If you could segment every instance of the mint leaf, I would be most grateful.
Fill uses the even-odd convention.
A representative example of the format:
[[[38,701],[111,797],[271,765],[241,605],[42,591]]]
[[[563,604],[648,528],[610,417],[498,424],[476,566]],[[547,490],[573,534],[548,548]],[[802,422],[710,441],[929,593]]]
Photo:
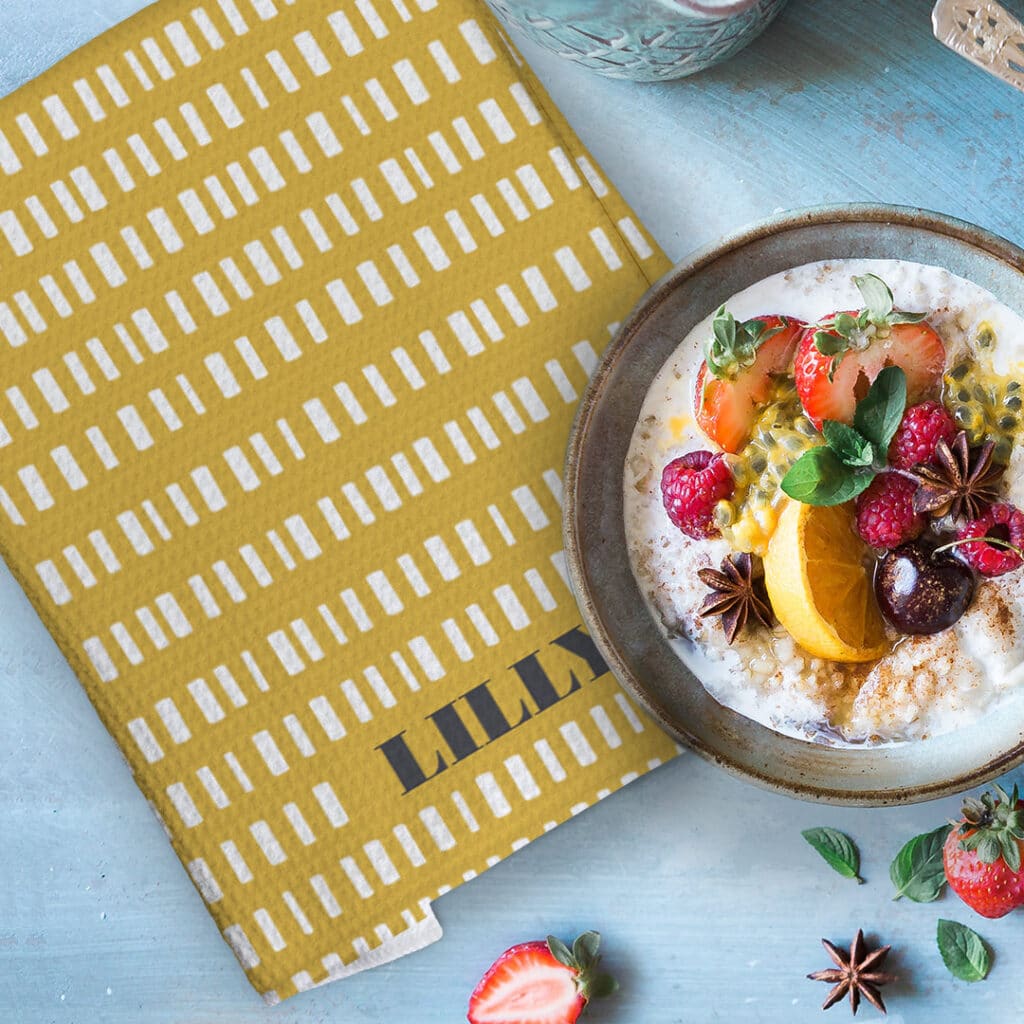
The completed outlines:
[[[991,955],[983,940],[975,931],[955,921],[940,919],[937,925],[937,944],[944,963],[951,974],[960,979],[972,983],[982,980],[988,975],[991,965]]]
[[[931,832],[916,836],[903,846],[890,866],[890,878],[896,889],[895,901],[904,896],[915,902],[922,903],[935,901],[941,894],[946,884],[943,862],[943,847],[950,831],[950,826],[944,825]]]
[[[893,309],[893,296],[891,291],[882,279],[872,273],[861,276],[855,276],[853,280],[862,296],[870,321],[876,323],[886,323],[889,316]]]
[[[878,453],[884,454],[903,417],[907,396],[906,375],[899,366],[889,366],[882,370],[871,385],[867,394],[857,405],[854,416],[854,428],[874,445]]]
[[[873,445],[857,431],[851,427],[838,421],[825,420],[822,425],[822,433],[828,446],[834,451],[844,465],[853,468],[870,467],[873,463],[875,454]]]
[[[819,446],[806,451],[794,464],[783,479],[780,486],[789,497],[806,504],[822,506],[841,504],[859,495],[871,482],[872,474],[856,472],[843,464],[829,446]]]
[[[927,313],[913,313],[902,311],[895,311],[890,313],[887,319],[890,325],[903,324],[916,324],[926,319]]]
[[[844,877],[855,879],[862,885],[864,880],[859,876],[859,854],[852,841],[843,833],[829,827],[819,827],[800,832],[803,837],[835,871]]]

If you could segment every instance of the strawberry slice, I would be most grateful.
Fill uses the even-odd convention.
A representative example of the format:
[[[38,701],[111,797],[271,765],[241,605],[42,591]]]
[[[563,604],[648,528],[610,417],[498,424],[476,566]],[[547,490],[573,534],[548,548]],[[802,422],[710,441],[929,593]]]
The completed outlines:
[[[600,934],[591,930],[578,937],[571,948],[552,935],[545,941],[531,941],[511,947],[496,960],[481,979],[471,996],[467,1018],[470,1024],[574,1024],[591,998],[607,995],[616,989],[616,982],[606,974],[598,973]]]
[[[854,279],[865,300],[865,307],[858,311],[839,311],[818,324],[807,326],[800,339],[794,362],[794,373],[797,390],[806,416],[820,429],[824,419],[852,424],[856,405],[882,369],[888,366],[898,366],[906,373],[908,405],[919,402],[933,390],[941,376],[945,363],[945,349],[942,340],[932,327],[924,321],[925,314],[894,310],[892,292],[877,276],[868,274]]]
[[[698,373],[695,389],[695,405],[697,422],[706,435],[727,452],[735,453],[747,442],[759,407],[771,398],[774,377],[787,372],[799,337],[805,326],[801,320],[775,315],[765,315],[738,324],[723,305],[717,312],[713,324],[713,336],[706,349],[706,358]]]

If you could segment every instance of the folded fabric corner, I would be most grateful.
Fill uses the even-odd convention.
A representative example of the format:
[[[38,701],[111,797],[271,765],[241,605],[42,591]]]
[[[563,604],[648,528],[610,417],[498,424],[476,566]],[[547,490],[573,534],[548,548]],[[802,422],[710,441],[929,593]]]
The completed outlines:
[[[0,551],[67,656],[254,987],[273,1001],[417,949],[441,936],[430,902],[674,754],[676,748],[623,694],[583,628],[566,578],[560,528],[562,458],[577,400],[616,325],[666,262],[499,32],[484,5],[466,0],[161,0],[0,102],[0,336],[5,386],[0,401]]]

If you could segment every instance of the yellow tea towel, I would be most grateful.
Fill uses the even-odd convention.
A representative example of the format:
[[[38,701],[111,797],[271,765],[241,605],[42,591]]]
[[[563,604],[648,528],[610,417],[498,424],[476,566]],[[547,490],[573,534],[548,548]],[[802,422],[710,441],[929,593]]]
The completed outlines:
[[[164,0],[91,44],[0,104],[0,548],[116,739],[214,918],[258,990],[273,1001],[437,938],[430,902],[667,757],[676,749],[621,693],[581,626],[565,577],[559,523],[561,460],[575,403],[609,332],[666,264],[476,0]]]

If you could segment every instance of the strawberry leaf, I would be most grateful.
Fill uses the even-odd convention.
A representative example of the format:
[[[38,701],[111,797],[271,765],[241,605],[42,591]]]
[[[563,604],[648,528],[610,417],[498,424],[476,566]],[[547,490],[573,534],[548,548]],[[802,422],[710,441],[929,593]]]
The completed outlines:
[[[821,506],[838,505],[850,500],[867,488],[873,476],[870,472],[856,472],[844,464],[836,453],[829,446],[819,446],[806,451],[792,466],[780,484],[783,491],[790,497],[805,504]]]
[[[749,339],[750,343],[755,350],[771,338],[786,329],[789,324],[788,320],[783,316],[781,325],[768,328],[766,322],[756,318],[746,321],[741,325],[740,329]]]
[[[864,398],[857,404],[854,416],[854,427],[863,437],[872,442],[879,453],[885,453],[902,419],[906,404],[907,394],[906,375],[899,366],[889,366],[881,370]]]
[[[737,330],[737,325],[734,317],[728,312],[724,304],[716,312],[712,325],[714,340],[725,350],[730,350],[735,346]]]
[[[814,335],[814,345],[822,355],[841,356],[849,347],[848,340],[843,336],[827,330],[817,330]]]
[[[781,318],[781,325],[769,328],[765,319],[754,318],[739,324],[723,304],[716,312],[712,322],[712,337],[705,343],[705,359],[709,372],[718,379],[735,378],[742,369],[752,365],[756,358],[757,351],[764,343],[790,325],[785,318]]]
[[[600,933],[593,931],[587,931],[578,936],[573,945],[572,954],[577,964],[582,967],[597,961],[601,938]]]
[[[603,998],[611,995],[618,990],[619,986],[617,981],[609,974],[603,973],[596,976],[590,985],[589,992],[590,998]]]
[[[996,862],[1001,855],[1001,845],[998,836],[990,832],[979,833],[981,838],[977,846],[977,854],[980,861],[986,864],[992,864]]]
[[[560,939],[553,935],[549,935],[546,939],[549,950],[554,958],[561,964],[571,969],[575,969],[577,965],[571,949]]]
[[[836,314],[832,328],[849,341],[852,341],[856,332],[862,328],[859,318],[845,312]]]
[[[843,833],[829,827],[819,827],[802,831],[801,835],[837,873],[846,878],[856,879],[859,884],[863,884],[863,880],[859,875],[859,854],[851,839]]]
[[[863,328],[872,323],[879,327],[887,327],[898,324],[917,324],[926,318],[926,313],[913,313],[895,310],[892,292],[883,280],[871,273],[858,277],[854,277],[854,282],[860,292],[865,304],[858,317],[858,325]]]
[[[927,314],[923,313],[912,313],[904,311],[895,311],[890,313],[887,319],[888,324],[892,325],[901,324],[916,324],[926,319]]]
[[[872,273],[861,276],[855,276],[853,280],[862,296],[869,319],[874,323],[885,323],[892,311],[894,302],[892,292],[882,279]]]
[[[935,901],[941,894],[946,884],[943,862],[943,848],[950,831],[949,825],[944,825],[930,832],[916,836],[903,846],[890,866],[890,878],[896,889],[895,900],[905,896],[914,902],[923,903]]]
[[[1020,871],[1021,865],[1021,858],[1020,847],[1016,837],[1009,831],[1001,832],[999,841],[1003,860],[1009,869],[1015,873]]]
[[[971,929],[955,921],[940,919],[937,925],[937,944],[945,966],[955,977],[970,983],[982,980],[988,975],[991,965],[991,954],[981,937]]]

